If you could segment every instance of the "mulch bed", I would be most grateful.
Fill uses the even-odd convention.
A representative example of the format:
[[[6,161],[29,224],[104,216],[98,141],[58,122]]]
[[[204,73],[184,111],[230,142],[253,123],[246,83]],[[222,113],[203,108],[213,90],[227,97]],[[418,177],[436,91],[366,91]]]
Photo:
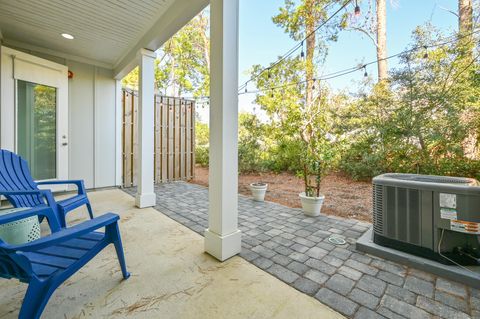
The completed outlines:
[[[355,181],[339,173],[335,173],[325,177],[321,184],[321,191],[325,196],[325,202],[321,212],[325,214],[371,222],[372,214],[372,187],[370,182],[365,182]],[[297,208],[301,207],[300,200],[298,194],[304,191],[304,185],[302,180],[293,174],[287,173],[248,173],[239,175],[239,192],[244,195],[251,196],[249,188],[249,183],[260,182],[264,182],[269,184],[265,199],[268,201],[275,202],[290,207]],[[196,177],[190,182],[208,187],[208,168],[200,167],[196,167],[195,173]]]

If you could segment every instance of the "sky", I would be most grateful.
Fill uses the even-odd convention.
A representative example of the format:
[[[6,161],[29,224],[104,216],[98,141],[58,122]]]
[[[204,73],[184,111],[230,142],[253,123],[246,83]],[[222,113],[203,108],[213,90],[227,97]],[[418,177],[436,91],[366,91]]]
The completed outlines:
[[[250,77],[249,72],[254,64],[266,66],[275,61],[296,44],[283,30],[272,22],[272,17],[278,13],[280,7],[284,4],[284,0],[240,0],[239,47],[239,85],[243,84]],[[457,11],[457,0],[387,0],[387,50],[389,55],[403,51],[411,42],[412,31],[419,25],[429,22],[448,33],[457,30],[457,17],[446,10]],[[361,63],[376,60],[376,50],[370,39],[358,32],[352,31],[341,31],[337,41],[329,43],[329,53],[322,71],[325,73],[329,73],[355,66]],[[355,81],[363,78],[363,71],[346,76],[329,80],[329,85],[334,89],[354,89]],[[258,107],[253,104],[255,94],[239,95],[239,112],[258,112]],[[376,66],[372,65],[366,69],[369,75],[376,78]],[[207,120],[209,113],[200,111],[201,120]],[[395,67],[396,59],[389,60],[389,68]],[[250,85],[249,90],[256,89]],[[355,9],[352,4],[349,10]],[[331,10],[337,10],[334,5]]]

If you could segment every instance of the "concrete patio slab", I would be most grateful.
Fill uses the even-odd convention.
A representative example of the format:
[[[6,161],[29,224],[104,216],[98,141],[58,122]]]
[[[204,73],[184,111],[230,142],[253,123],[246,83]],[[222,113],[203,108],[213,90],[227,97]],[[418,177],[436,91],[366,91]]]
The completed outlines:
[[[308,295],[303,294],[239,257],[235,257],[221,264],[203,252],[203,237],[151,208],[141,210],[134,208],[134,198],[119,190],[107,190],[89,193],[96,214],[111,211],[119,213],[121,217],[120,225],[129,271],[133,274],[129,280],[123,282],[113,247],[107,248],[78,273],[57,289],[47,306],[42,318],[339,318],[343,317]],[[14,280],[0,280],[0,318],[4,319],[17,317],[26,286]],[[87,212],[79,211],[70,215],[70,221],[79,221]]]

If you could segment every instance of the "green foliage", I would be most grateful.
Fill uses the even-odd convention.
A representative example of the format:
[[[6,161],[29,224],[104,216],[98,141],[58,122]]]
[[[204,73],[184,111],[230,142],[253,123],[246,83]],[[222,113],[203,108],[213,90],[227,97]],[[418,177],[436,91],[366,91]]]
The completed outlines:
[[[276,172],[296,172],[301,170],[302,164],[302,158],[300,155],[303,150],[303,143],[297,139],[287,136],[283,136],[285,137],[281,137],[275,142],[270,143],[268,149],[268,154],[267,159],[265,165],[269,170]]]
[[[341,137],[336,135],[335,128],[338,119],[333,111],[344,103],[344,96],[332,96],[327,87],[317,82],[313,91],[312,103],[308,105],[305,101],[302,85],[288,85],[272,91],[267,90],[275,83],[297,83],[303,78],[305,71],[303,60],[299,58],[289,58],[279,64],[267,74],[265,72],[260,74],[261,66],[254,66],[254,73],[257,72],[255,86],[264,92],[257,95],[255,102],[265,111],[269,119],[266,131],[273,141],[265,148],[269,150],[267,167],[274,170],[286,170],[296,172],[305,178],[305,170],[315,172],[316,179],[320,179],[333,165],[338,159],[338,148],[341,144]]]
[[[346,173],[354,179],[359,180],[365,180],[382,173],[386,171],[383,156],[378,152],[372,151],[372,141],[368,139],[364,140],[358,140],[343,151],[339,165],[340,170]]]
[[[469,151],[466,147],[466,142],[478,140],[479,97],[478,64],[475,59],[464,54],[465,49],[455,44],[448,44],[425,51],[411,51],[401,57],[401,67],[392,71],[389,85],[380,84],[374,87],[371,93],[357,100],[350,109],[348,114],[343,114],[347,130],[354,131],[356,137],[344,151],[340,167],[356,178],[366,178],[385,171],[446,175],[479,176],[478,171],[478,152],[475,147]],[[415,30],[413,47],[422,47],[438,41],[441,36],[433,27],[428,26]]]
[[[239,169],[240,172],[264,171],[266,167],[266,159],[268,156],[265,140],[265,125],[260,122],[256,115],[247,113],[241,113],[239,116],[239,137],[238,135],[239,143],[238,147]]]
[[[297,1],[289,0],[284,0],[284,6],[279,8],[279,13],[271,19],[277,25],[281,27],[289,34],[291,38],[297,41],[304,39],[306,35],[305,30],[307,25],[311,25],[315,28],[321,23],[326,20],[329,15],[328,9],[332,3],[341,3],[341,1],[335,0],[301,0]],[[323,40],[336,40],[341,21],[338,19],[334,19],[319,31],[323,33]],[[321,47],[326,48],[324,44]]]
[[[180,96],[187,93],[191,94],[195,97],[204,96],[208,96],[210,83],[209,75],[210,61],[209,14],[208,10],[204,10],[187,24],[181,30],[165,43],[161,49],[157,52],[157,58],[155,61],[155,84],[158,91],[163,95]],[[138,89],[138,66],[128,74],[122,81],[123,86],[134,90]]]
[[[316,81],[312,105],[305,105],[304,85],[287,85],[301,81],[305,75],[304,61],[299,58],[288,58],[267,73],[260,65],[253,68],[256,85],[261,91],[254,102],[261,107],[268,119],[261,125],[255,124],[262,130],[240,140],[241,157],[240,166],[250,168],[295,172],[306,179],[306,192],[315,193],[315,185],[329,169],[342,170],[356,179],[368,179],[376,175],[389,171],[428,174],[480,177],[480,170],[478,136],[480,129],[480,76],[476,49],[473,56],[466,54],[466,49],[454,42],[426,50],[413,50],[401,57],[399,67],[391,72],[389,80],[373,85],[367,80],[354,96],[331,92],[327,86]],[[429,25],[414,31],[412,48],[421,48],[440,41],[444,36]],[[240,132],[244,124],[253,132],[251,124],[240,121]],[[268,89],[279,85],[276,83],[287,83],[274,90]],[[251,138],[256,133],[256,139]]]
[[[171,39],[167,41],[158,54],[159,55],[157,71],[155,76],[158,89],[165,94],[169,95],[178,96],[187,93],[193,94],[193,96],[209,96],[209,88],[210,47],[209,30],[209,11],[203,11],[193,19],[176,34]]]
[[[209,163],[209,129],[208,125],[199,121],[195,121],[195,140],[196,138],[195,155],[196,163],[202,166],[207,167]]]

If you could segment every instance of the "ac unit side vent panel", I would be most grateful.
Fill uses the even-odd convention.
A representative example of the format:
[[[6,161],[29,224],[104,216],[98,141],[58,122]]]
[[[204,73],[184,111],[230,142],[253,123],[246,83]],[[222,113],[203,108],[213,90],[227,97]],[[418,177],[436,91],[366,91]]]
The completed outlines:
[[[420,201],[420,192],[415,189],[409,189],[408,192],[408,227],[409,235],[408,242],[419,245],[421,244],[421,240],[420,231],[421,226]]]
[[[386,228],[385,226],[386,234],[389,238],[398,239],[396,230],[397,230],[396,212],[397,204],[397,196],[396,187],[386,186],[386,210],[384,214],[384,222],[386,222]]]
[[[375,233],[379,234],[383,234],[384,225],[383,218],[383,186],[374,184],[373,187],[373,226]]]
[[[397,238],[402,241],[407,241],[407,237],[408,231],[407,226],[408,212],[407,189],[403,188],[397,188],[397,194],[396,217],[396,228]]]

